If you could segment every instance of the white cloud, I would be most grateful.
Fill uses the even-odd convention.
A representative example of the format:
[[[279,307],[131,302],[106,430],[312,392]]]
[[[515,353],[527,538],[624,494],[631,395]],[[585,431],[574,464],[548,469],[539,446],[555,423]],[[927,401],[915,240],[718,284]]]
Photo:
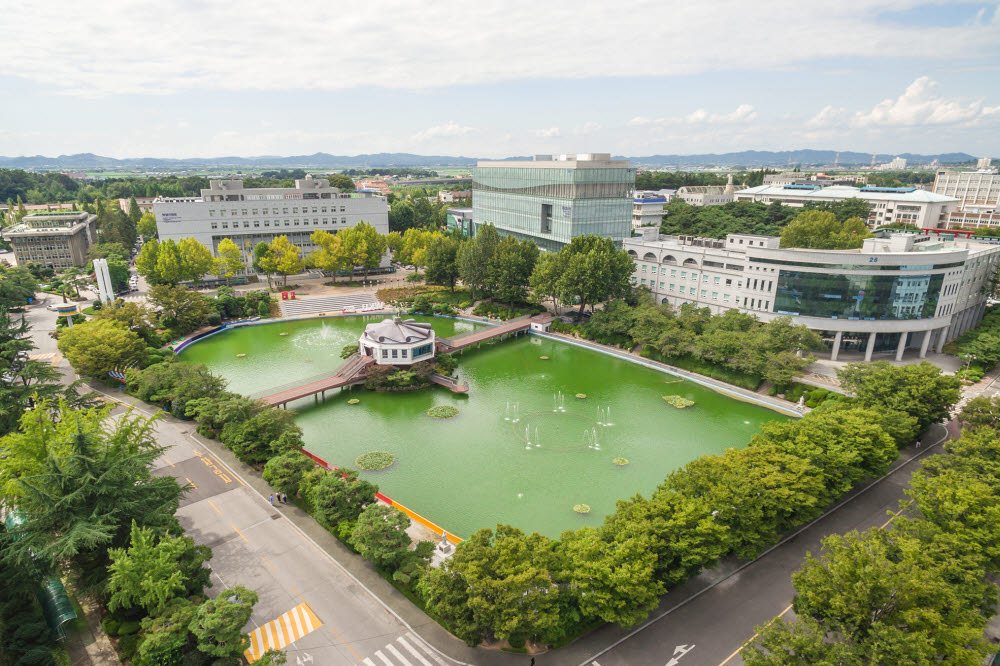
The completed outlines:
[[[935,125],[950,125],[973,122],[991,116],[1000,114],[1000,107],[990,107],[985,105],[982,100],[966,101],[941,96],[938,92],[938,83],[926,76],[918,78],[906,88],[902,95],[894,99],[886,99],[878,103],[871,110],[856,112],[851,121],[852,126],[861,128],[882,126],[887,127],[901,127]]]
[[[699,109],[685,116],[684,121],[689,124],[727,124],[745,122],[756,118],[757,114],[753,106],[749,104],[741,104],[734,111],[724,114],[714,113],[710,113],[703,109]]]
[[[439,138],[464,136],[478,131],[476,127],[462,126],[451,119],[448,123],[428,128],[415,134],[411,137],[414,142],[423,142],[432,139]]]
[[[83,96],[136,93],[163,94],[186,90],[338,90],[363,86],[419,90],[445,86],[534,79],[573,79],[635,75],[635,54],[642,54],[644,76],[689,75],[714,71],[790,70],[812,62],[834,62],[846,58],[914,58],[914,44],[920,44],[919,56],[939,64],[961,64],[973,53],[985,59],[995,55],[1000,38],[1000,20],[984,16],[956,26],[916,25],[885,20],[882,13],[918,7],[922,0],[861,0],[824,6],[820,31],[815,12],[803,11],[798,0],[771,0],[767,12],[746,12],[743,0],[717,0],[709,12],[699,3],[651,3],[646,0],[621,0],[615,3],[583,3],[567,0],[468,3],[463,1],[363,3],[346,12],[336,3],[293,3],[287,11],[276,12],[272,1],[248,0],[234,4],[177,0],[149,4],[139,13],[131,0],[103,0],[94,4],[70,0],[6,3],[5,24],[19,26],[0,40],[0,75],[26,79],[49,88]],[[456,15],[476,42],[457,58],[454,28]],[[761,35],[773,34],[780,29],[782,48],[760,48]],[[642,16],[642,30],[621,16]]]
[[[557,137],[561,136],[561,132],[559,127],[553,127],[545,129],[540,129],[532,130],[531,134],[537,137],[544,138]]]
[[[657,122],[653,119],[647,117],[641,116],[637,116],[628,121],[627,125],[635,127],[646,126],[653,124]]]
[[[840,107],[835,107],[832,105],[827,105],[822,109],[812,118],[805,123],[806,128],[825,128],[842,124],[846,118],[845,110]]]
[[[590,121],[578,126],[573,129],[573,134],[578,135],[585,135],[592,134],[602,129],[604,127],[599,123]]]

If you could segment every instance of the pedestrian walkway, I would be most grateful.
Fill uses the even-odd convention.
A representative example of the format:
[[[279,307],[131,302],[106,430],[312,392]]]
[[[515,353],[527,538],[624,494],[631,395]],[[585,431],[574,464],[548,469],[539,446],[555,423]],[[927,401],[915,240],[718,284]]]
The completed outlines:
[[[393,642],[387,643],[384,648],[375,651],[373,655],[374,659],[370,657],[363,659],[362,663],[368,666],[415,666],[414,662],[424,666],[432,666],[436,663],[440,666],[447,666],[447,662],[442,659],[422,641],[409,632],[402,636],[400,636]]]
[[[297,640],[321,627],[322,623],[306,603],[302,603],[270,622],[263,625],[249,634],[250,642],[250,647],[244,651],[244,655],[249,663],[253,663],[270,650],[280,650]]]

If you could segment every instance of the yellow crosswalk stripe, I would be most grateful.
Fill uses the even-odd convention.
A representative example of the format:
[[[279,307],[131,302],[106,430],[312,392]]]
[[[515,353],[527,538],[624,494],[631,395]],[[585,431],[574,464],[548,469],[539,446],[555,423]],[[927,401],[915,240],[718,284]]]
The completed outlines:
[[[323,625],[307,603],[303,603],[250,633],[249,647],[243,652],[249,663],[253,663],[269,650],[278,650],[299,639]]]

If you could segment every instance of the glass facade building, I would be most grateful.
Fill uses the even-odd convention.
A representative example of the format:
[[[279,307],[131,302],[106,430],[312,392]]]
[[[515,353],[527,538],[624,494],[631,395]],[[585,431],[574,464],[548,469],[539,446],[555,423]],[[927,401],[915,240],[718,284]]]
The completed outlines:
[[[476,227],[491,223],[503,234],[533,240],[544,250],[557,251],[575,236],[593,234],[611,238],[619,244],[631,235],[632,193],[635,182],[635,170],[624,161],[611,161],[608,154],[596,154],[584,156],[568,155],[553,160],[550,156],[540,156],[531,162],[481,162],[473,173],[473,220]]]
[[[778,276],[774,312],[781,314],[839,319],[880,320],[922,319],[935,316],[944,274],[920,275],[870,275],[806,272],[780,269]]]

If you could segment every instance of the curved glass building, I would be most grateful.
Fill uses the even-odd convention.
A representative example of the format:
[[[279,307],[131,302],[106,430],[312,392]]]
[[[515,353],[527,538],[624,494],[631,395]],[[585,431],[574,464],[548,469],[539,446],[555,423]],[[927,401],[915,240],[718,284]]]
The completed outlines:
[[[763,321],[784,315],[821,333],[830,346],[834,361],[843,347],[864,352],[866,361],[876,352],[894,351],[897,360],[901,360],[907,348],[918,349],[922,359],[933,344],[939,353],[946,342],[976,325],[982,317],[1000,258],[1000,243],[960,240],[948,235],[897,234],[867,239],[861,249],[851,250],[780,249],[778,237],[732,234],[723,240],[659,235],[653,229],[643,238],[628,239],[624,245],[636,262],[633,283],[650,288],[658,303],[693,303],[716,312],[735,307],[758,315]]]

